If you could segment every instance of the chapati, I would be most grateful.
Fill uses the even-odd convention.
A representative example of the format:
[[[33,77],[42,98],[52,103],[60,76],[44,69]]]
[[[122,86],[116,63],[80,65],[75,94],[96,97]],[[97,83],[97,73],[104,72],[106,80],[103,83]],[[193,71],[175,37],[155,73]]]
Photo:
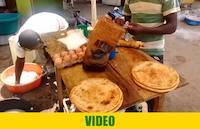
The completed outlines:
[[[132,72],[133,80],[138,84],[144,88],[153,89],[157,90],[157,91],[161,90],[165,91],[163,90],[169,91],[167,90],[173,89],[178,85],[180,81],[178,73],[172,68],[168,66],[155,62],[148,61],[144,61],[133,67]]]
[[[121,106],[123,101],[123,94],[121,90],[116,84],[105,78],[93,78],[82,81],[79,85],[78,85],[73,88],[70,93],[70,99],[71,101],[80,111],[85,112],[114,112],[118,110]]]

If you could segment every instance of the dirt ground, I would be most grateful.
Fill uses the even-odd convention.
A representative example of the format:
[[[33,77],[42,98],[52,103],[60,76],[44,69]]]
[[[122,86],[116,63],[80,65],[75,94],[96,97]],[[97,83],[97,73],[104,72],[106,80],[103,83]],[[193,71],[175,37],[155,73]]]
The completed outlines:
[[[182,22],[179,22],[179,25],[177,31],[172,35],[170,35],[166,36],[166,45],[165,60],[165,64],[168,64],[176,69],[180,74],[184,76],[189,83],[189,85],[185,87],[179,89],[173,92],[167,94],[164,106],[164,111],[200,111],[200,100],[199,102],[200,96],[200,89],[199,85],[200,75],[199,77],[200,69],[200,62],[199,58],[200,54],[199,48],[200,50],[200,26],[196,27],[192,26],[188,26],[188,25]]]
[[[170,93],[166,94],[166,97],[163,109],[165,111],[171,111],[175,112],[184,111],[200,111],[200,86],[198,81],[200,80],[200,75],[199,77],[200,69],[200,62],[199,58],[200,54],[199,48],[200,50],[200,26],[190,26],[184,23],[181,19],[184,13],[180,13],[179,16],[178,26],[177,30],[174,34],[166,36],[166,48],[164,62],[169,65],[175,68],[189,83],[190,84],[186,86]],[[2,45],[4,46],[0,46],[0,73],[4,69],[11,65],[12,63],[11,57],[8,45]],[[90,6],[88,5],[80,5],[82,4],[78,5],[76,9],[77,9],[81,11],[81,15],[89,19],[90,19]],[[114,7],[110,6],[100,5],[98,7],[97,13],[98,11],[98,16],[103,15],[108,11],[112,9]],[[194,8],[200,8],[200,2],[196,2],[193,7]],[[0,96],[0,100],[2,95],[6,93],[5,92],[3,93],[1,88]]]

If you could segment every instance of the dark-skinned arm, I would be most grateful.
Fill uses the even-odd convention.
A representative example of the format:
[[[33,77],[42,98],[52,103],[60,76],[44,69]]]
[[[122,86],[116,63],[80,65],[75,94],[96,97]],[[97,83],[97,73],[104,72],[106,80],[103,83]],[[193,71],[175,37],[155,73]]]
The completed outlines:
[[[21,74],[22,73],[25,61],[25,58],[21,58],[17,57],[15,65],[15,69],[16,81],[15,83],[18,84],[20,84],[20,80]]]
[[[132,23],[131,22],[128,28],[127,31],[132,34],[156,34],[160,35],[165,34],[170,34],[175,32],[177,27],[177,13],[173,13],[171,14],[170,14],[164,17],[165,21],[166,19],[166,24],[164,24],[158,27],[145,27],[138,24]]]

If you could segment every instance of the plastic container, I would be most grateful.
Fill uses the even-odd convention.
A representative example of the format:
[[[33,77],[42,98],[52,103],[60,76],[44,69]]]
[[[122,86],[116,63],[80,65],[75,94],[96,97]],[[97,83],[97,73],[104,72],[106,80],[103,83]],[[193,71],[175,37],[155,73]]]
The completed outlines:
[[[115,48],[110,54],[109,56],[109,60],[111,60],[115,58],[117,53]]]
[[[185,17],[185,22],[189,25],[195,26],[199,26],[200,24],[200,18],[198,21],[196,18],[196,20],[188,16]]]
[[[11,35],[0,35],[0,45],[7,45],[9,43],[8,40]]]
[[[88,25],[78,25],[78,29],[84,30],[83,31],[83,33],[85,37],[88,37],[89,33],[88,29]]]
[[[18,29],[19,27],[19,21],[20,15],[17,13],[0,13],[0,35],[7,35],[15,33]]]
[[[2,72],[1,77],[2,82],[3,82],[8,90],[13,93],[24,93],[34,89],[40,86],[43,74],[43,71],[41,66],[33,63],[26,63],[24,66],[24,71],[33,71],[37,73],[38,74],[38,78],[37,79],[32,81],[32,82],[25,84],[14,85],[8,84],[5,82],[5,80],[7,77],[12,75],[15,71],[15,67],[14,65],[9,67]]]

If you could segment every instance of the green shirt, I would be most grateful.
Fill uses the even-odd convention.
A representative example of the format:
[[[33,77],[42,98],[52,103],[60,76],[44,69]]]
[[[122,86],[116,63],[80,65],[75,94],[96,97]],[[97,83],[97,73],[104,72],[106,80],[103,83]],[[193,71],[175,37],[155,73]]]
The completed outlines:
[[[131,16],[131,22],[137,23],[143,26],[148,27],[157,27],[161,25],[165,24],[164,16],[166,16],[172,13],[178,12],[180,9],[178,0],[126,0],[124,8],[124,15],[127,16]],[[140,35],[135,35],[136,39],[144,42],[145,43],[144,46],[143,50],[149,54],[150,55],[163,55],[164,49],[164,40],[163,35],[143,34],[138,34]]]

